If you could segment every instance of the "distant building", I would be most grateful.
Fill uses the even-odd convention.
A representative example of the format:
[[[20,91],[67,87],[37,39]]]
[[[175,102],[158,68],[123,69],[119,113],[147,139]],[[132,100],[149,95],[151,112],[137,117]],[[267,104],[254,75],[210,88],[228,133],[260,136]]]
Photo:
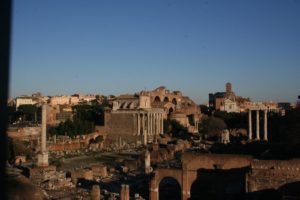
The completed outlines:
[[[17,108],[21,105],[33,105],[39,103],[32,98],[33,97],[24,96],[22,97],[17,97],[15,101],[16,105],[16,109],[19,109]]]
[[[249,98],[245,98],[238,96],[236,96],[234,92],[232,90],[232,84],[230,83],[226,83],[226,92],[222,92],[210,93],[209,96],[209,107],[215,110],[221,110],[227,112],[244,112],[247,106],[248,103],[249,105],[250,100]]]
[[[143,143],[154,141],[157,135],[163,133],[164,128],[163,125],[163,120],[169,118],[177,121],[187,128],[191,132],[198,132],[198,124],[201,118],[201,111],[198,105],[193,102],[189,97],[183,96],[180,91],[171,92],[162,86],[152,91],[144,91],[134,94],[121,95],[114,99],[112,110],[108,118],[109,133],[107,138],[114,138],[116,141],[121,138],[128,142],[139,141]]]

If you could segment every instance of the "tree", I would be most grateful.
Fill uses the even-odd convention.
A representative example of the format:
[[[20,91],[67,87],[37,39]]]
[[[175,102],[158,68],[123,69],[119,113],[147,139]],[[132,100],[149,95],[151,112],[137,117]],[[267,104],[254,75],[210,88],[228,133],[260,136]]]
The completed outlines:
[[[222,111],[215,111],[214,113],[214,117],[220,118],[224,120],[225,123],[229,129],[238,129],[242,128],[246,129],[248,125],[248,117],[247,113],[229,113]]]
[[[221,133],[222,130],[226,129],[227,126],[226,125],[224,121],[220,118],[215,117],[211,116],[213,117],[207,117],[206,119],[202,120],[202,123],[200,125],[200,133],[203,133],[205,136],[210,137],[219,137]]]
[[[18,111],[20,112],[23,117],[23,120],[31,121],[35,121],[37,120],[36,117],[37,112],[38,108],[34,105],[26,104],[25,105],[21,105],[18,107]]]
[[[175,120],[171,120],[167,119],[169,120],[164,120],[164,133],[172,133],[172,136],[176,138],[187,139],[189,137],[188,132],[186,127],[185,127],[177,121]]]

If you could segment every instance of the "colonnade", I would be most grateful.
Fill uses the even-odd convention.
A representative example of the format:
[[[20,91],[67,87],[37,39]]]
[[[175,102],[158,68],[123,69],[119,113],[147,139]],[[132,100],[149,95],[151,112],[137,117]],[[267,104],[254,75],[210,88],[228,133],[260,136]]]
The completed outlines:
[[[248,116],[248,136],[249,140],[252,140],[252,112],[253,110],[256,111],[256,140],[260,140],[260,119],[259,114],[260,116],[260,110],[249,109]],[[268,141],[268,134],[267,115],[268,110],[266,109],[263,110],[264,114],[264,140]]]
[[[163,132],[164,127],[163,126],[163,121],[164,117],[162,112],[139,112],[136,114],[137,122],[137,135],[155,135],[162,134]]]

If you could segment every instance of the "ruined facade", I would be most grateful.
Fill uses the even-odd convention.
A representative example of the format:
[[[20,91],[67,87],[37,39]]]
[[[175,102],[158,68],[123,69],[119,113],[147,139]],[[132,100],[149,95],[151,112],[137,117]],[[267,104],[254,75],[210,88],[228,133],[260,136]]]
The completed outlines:
[[[264,197],[271,197],[275,199],[285,199],[286,196],[292,199],[298,199],[300,195],[299,189],[300,183],[300,159],[286,160],[255,160],[252,156],[238,155],[199,154],[191,152],[183,154],[181,161],[181,167],[177,168],[159,168],[155,170],[149,189],[151,200],[158,200],[162,181],[167,178],[174,180],[180,187],[180,199],[185,200],[190,199],[265,199]]]
[[[109,127],[107,139],[117,141],[121,146],[125,140],[127,144],[137,142],[145,144],[149,142],[154,142],[159,134],[163,134],[164,130],[164,125],[163,120],[168,118],[171,119],[176,120],[184,126],[187,127],[190,132],[198,132],[198,124],[201,118],[201,111],[197,104],[192,101],[189,97],[183,96],[181,92],[177,91],[171,92],[164,87],[160,87],[152,91],[142,91],[138,93],[130,95],[121,95],[114,100],[112,109],[110,113],[106,112],[105,115],[105,125]]]
[[[142,93],[138,95],[122,95],[117,98],[113,103],[113,107],[109,117],[107,115],[106,117],[109,128],[107,136],[107,140],[119,140],[122,146],[122,141],[126,141],[126,143],[133,143],[137,142],[145,144],[149,142],[153,142],[159,134],[163,134],[163,120],[165,116],[163,109],[159,108],[152,108],[149,93]]]
[[[189,132],[198,132],[198,124],[201,119],[201,111],[198,105],[192,100],[188,96],[183,96],[180,91],[174,91],[172,92],[163,86],[161,86],[149,92],[151,99],[151,106],[155,108],[160,108],[164,110],[165,116],[170,119],[175,120],[182,124],[184,127],[188,128]]]

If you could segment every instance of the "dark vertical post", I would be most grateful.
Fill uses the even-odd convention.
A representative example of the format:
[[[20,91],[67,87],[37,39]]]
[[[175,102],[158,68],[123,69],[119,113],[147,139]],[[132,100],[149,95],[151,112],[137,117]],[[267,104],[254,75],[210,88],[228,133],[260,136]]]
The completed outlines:
[[[7,109],[8,89],[8,85],[10,57],[10,46],[11,18],[12,0],[1,0],[0,3],[0,78],[1,82],[0,87],[0,153],[1,162],[0,167],[0,183],[1,187],[0,194],[0,199],[7,199],[6,187],[5,170],[6,165],[7,143],[7,138],[6,131],[8,119],[7,115],[8,113]]]

